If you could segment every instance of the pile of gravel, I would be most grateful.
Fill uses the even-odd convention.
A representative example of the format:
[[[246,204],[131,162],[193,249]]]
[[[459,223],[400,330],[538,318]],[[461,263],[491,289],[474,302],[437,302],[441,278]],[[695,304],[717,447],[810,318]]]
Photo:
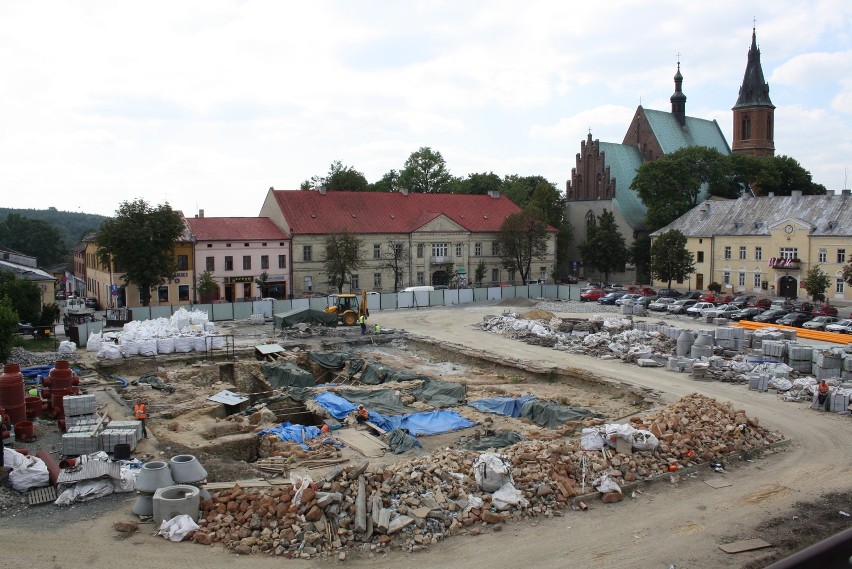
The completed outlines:
[[[21,347],[13,347],[9,357],[5,363],[15,363],[19,364],[21,368],[44,365],[52,365],[58,360],[78,361],[79,355],[75,353],[69,354],[59,354],[55,352],[30,352]]]

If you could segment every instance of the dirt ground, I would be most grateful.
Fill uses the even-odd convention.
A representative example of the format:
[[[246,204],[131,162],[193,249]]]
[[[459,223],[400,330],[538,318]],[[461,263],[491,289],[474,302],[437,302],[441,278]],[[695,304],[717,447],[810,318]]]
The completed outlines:
[[[429,343],[494,354],[505,360],[517,360],[520,368],[554,368],[576,377],[576,381],[541,381],[494,366],[472,366],[391,347],[370,348],[389,365],[400,365],[467,384],[472,394],[487,396],[524,394],[533,390],[542,397],[563,398],[571,404],[601,409],[612,419],[639,412],[646,401],[592,384],[583,386],[584,377],[598,376],[610,386],[623,385],[640,393],[657,393],[662,404],[696,391],[733,404],[760,420],[761,425],[784,433],[791,443],[747,461],[731,458],[723,475],[708,471],[644,484],[621,503],[610,505],[594,502],[587,511],[564,510],[563,515],[524,524],[512,524],[495,531],[452,538],[415,554],[362,551],[347,553],[343,562],[337,558],[300,561],[257,556],[243,557],[230,554],[218,546],[205,547],[190,543],[171,543],[153,535],[154,526],[143,524],[135,534],[117,534],[111,527],[114,520],[127,519],[133,498],[129,496],[124,507],[93,519],[81,519],[57,528],[5,528],[0,531],[0,556],[8,560],[25,555],[28,564],[50,567],[99,567],[135,557],[152,569],[186,566],[265,568],[291,564],[295,567],[324,567],[338,563],[353,567],[408,567],[417,563],[437,567],[554,567],[596,567],[757,568],[852,525],[844,512],[852,513],[852,451],[849,444],[852,425],[851,417],[814,412],[802,404],[784,402],[770,394],[749,391],[742,385],[691,381],[687,376],[523,344],[472,327],[485,316],[507,309],[491,305],[460,308],[383,311],[377,319],[384,328],[402,328]],[[774,548],[731,555],[720,551],[719,544],[758,536],[772,543]],[[178,442],[156,444],[146,440],[150,454],[183,450]],[[732,485],[720,488],[711,487],[707,481],[721,476]],[[74,516],[74,510],[60,510],[59,516]],[[39,547],[21,548],[37,542]]]

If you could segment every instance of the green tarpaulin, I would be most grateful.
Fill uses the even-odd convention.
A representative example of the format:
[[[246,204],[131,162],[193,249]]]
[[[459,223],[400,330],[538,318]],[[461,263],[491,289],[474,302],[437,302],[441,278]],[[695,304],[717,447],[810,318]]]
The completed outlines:
[[[312,373],[302,369],[290,362],[274,363],[263,362],[261,365],[262,372],[273,388],[298,387],[311,387],[316,385],[314,378]]]
[[[320,324],[326,326],[337,326],[338,320],[337,315],[318,310],[307,308],[301,309],[294,309],[290,311],[273,315],[275,329],[281,329],[293,326],[302,323],[311,323]]]
[[[335,390],[335,393],[351,402],[355,404],[363,404],[369,411],[373,411],[385,415],[400,415],[419,412],[418,409],[405,406],[402,401],[398,392],[391,389],[380,389],[371,391],[365,390],[347,389],[349,390]]]
[[[523,404],[521,411],[521,416],[530,420],[541,426],[553,429],[558,427],[568,421],[575,420],[580,420],[590,417],[602,417],[602,415],[594,413],[586,409],[565,406],[554,402],[540,399],[532,399]]]
[[[426,379],[421,385],[404,390],[413,396],[419,401],[423,401],[437,408],[452,407],[460,405],[464,403],[466,398],[466,386],[459,383],[432,380]]]
[[[360,377],[360,382],[364,384],[375,385],[389,382],[393,382],[419,380],[428,380],[427,376],[423,376],[407,370],[397,370],[391,367],[373,362],[369,362],[364,368]]]
[[[350,357],[348,353],[333,351],[312,351],[308,353],[308,355],[311,361],[327,369],[337,370],[343,368]]]
[[[459,447],[467,450],[480,451],[486,451],[490,449],[496,449],[508,447],[524,440],[520,434],[515,432],[504,432],[491,435],[483,436],[477,439],[472,439]]]

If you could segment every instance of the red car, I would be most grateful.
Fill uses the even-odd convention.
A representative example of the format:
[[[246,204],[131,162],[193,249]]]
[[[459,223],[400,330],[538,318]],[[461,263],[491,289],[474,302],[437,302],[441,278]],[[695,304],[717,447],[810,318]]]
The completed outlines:
[[[581,293],[580,298],[581,301],[596,301],[607,294],[603,289],[594,288],[585,291]]]
[[[751,307],[760,308],[766,310],[770,308],[772,303],[770,298],[766,298],[757,297],[751,299],[746,306]]]
[[[705,293],[698,298],[699,302],[710,302],[714,304],[724,304],[733,302],[733,297],[730,295],[723,295],[711,292]]]
[[[838,316],[838,310],[833,306],[826,304],[814,306],[810,313],[813,316]]]

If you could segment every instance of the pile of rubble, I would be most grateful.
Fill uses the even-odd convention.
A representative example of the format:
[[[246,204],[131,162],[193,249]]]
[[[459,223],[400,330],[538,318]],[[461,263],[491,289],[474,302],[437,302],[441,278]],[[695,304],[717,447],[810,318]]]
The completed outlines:
[[[75,353],[69,353],[59,354],[55,352],[40,352],[36,353],[30,352],[21,347],[13,347],[9,356],[5,363],[17,363],[22,368],[46,365],[52,365],[58,360],[69,360],[75,362],[79,360],[79,355]]]
[[[296,477],[292,486],[263,490],[235,488],[213,494],[212,499],[202,503],[201,529],[195,533],[194,540],[205,545],[219,541],[239,554],[264,553],[292,557],[326,556],[347,547],[366,546],[373,550],[393,544],[413,552],[459,532],[478,533],[487,525],[498,528],[502,523],[555,514],[578,496],[593,491],[593,480],[605,474],[619,483],[650,479],[668,472],[722,459],[731,453],[761,448],[783,438],[765,430],[740,410],[695,393],[649,417],[631,419],[632,427],[651,431],[660,440],[656,451],[582,451],[578,440],[528,440],[503,450],[519,497],[512,506],[495,499],[496,494],[482,491],[475,480],[475,464],[480,453],[448,449],[421,458],[372,470],[367,463],[336,468],[316,483]]]

